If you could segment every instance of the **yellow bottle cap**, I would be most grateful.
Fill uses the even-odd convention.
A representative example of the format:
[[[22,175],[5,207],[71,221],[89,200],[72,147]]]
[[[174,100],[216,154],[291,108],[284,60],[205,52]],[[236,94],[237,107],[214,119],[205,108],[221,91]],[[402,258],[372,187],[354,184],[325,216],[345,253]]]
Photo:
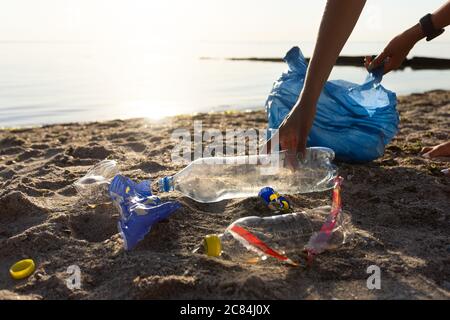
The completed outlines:
[[[209,256],[218,257],[221,255],[222,249],[221,240],[219,236],[218,235],[212,234],[213,235],[209,235],[205,236],[203,244],[204,245],[205,253]]]
[[[11,277],[17,280],[25,278],[31,275],[35,270],[35,264],[33,260],[31,259],[25,259],[20,261],[19,261],[12,265],[10,269],[10,273]]]

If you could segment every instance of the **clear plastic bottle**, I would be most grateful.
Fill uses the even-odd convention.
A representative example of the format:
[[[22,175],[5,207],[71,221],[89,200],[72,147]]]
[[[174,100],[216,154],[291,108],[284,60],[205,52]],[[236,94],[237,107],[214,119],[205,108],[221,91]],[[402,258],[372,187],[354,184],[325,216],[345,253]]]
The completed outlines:
[[[207,255],[212,256],[223,256],[225,259],[250,263],[255,263],[261,260],[265,260],[270,257],[292,265],[297,265],[292,255],[291,249],[301,247],[301,243],[306,244],[313,230],[310,222],[304,214],[300,213],[294,213],[290,214],[280,215],[269,217],[261,217],[253,216],[242,218],[232,223],[222,235],[209,235],[204,238],[204,250]]]
[[[108,188],[111,181],[115,176],[119,174],[119,170],[116,161],[112,160],[103,160],[92,167],[88,171],[85,176],[79,179],[74,182],[74,186],[78,193],[81,199],[89,203],[97,203],[102,200],[110,200],[108,194]]]
[[[197,159],[175,175],[166,177],[159,180],[159,191],[166,192],[175,190],[197,201],[205,203],[215,202],[227,199],[257,196],[259,191],[266,186],[271,186],[279,192],[287,194],[298,193],[306,193],[331,189],[337,173],[336,167],[330,162],[335,158],[333,150],[321,147],[307,148],[306,153],[302,160],[293,159],[285,152],[258,155],[227,157],[213,157]]]
[[[339,191],[337,191],[337,196],[333,195],[333,205],[320,207],[302,212],[264,217],[251,216],[242,218],[235,221],[228,227],[223,234],[212,234],[205,237],[201,246],[197,247],[193,252],[201,252],[209,256],[222,257],[229,260],[249,263],[253,263],[270,258],[292,265],[297,266],[302,258],[306,259],[311,254],[317,254],[345,243],[350,232],[350,220],[348,216],[342,213]],[[335,191],[340,188],[340,181],[336,182]],[[329,227],[331,231],[327,234],[323,232]]]

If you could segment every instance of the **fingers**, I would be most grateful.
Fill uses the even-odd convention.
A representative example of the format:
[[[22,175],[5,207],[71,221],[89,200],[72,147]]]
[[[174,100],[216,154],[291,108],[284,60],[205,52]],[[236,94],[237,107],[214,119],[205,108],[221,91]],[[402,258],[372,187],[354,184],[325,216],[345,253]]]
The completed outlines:
[[[435,147],[439,148],[443,148],[442,149],[447,151],[444,152],[447,152],[447,155],[450,155],[450,141],[449,141],[442,143]]]
[[[286,148],[286,156],[285,163],[286,167],[292,170],[294,170],[299,167],[299,160],[303,160],[305,158],[306,152],[306,142],[301,142],[303,143],[295,143]]]
[[[371,56],[366,56],[364,60],[364,65],[366,69],[370,71],[369,68],[369,66],[372,61],[373,60]]]
[[[286,158],[284,163],[285,167],[289,169],[294,170],[299,167],[298,166],[299,162],[298,163],[298,158],[296,153],[286,152]]]
[[[422,155],[432,150],[434,148],[432,147],[425,147],[421,149],[420,154]]]
[[[423,148],[421,152],[423,157],[427,158],[442,157],[450,157],[450,142],[446,142],[441,144],[434,147],[429,147]]]
[[[423,154],[423,157],[427,158],[446,157],[450,157],[450,153],[448,149],[447,151],[445,148],[437,146],[437,147],[432,148],[432,150]]]
[[[430,154],[430,152],[429,152],[422,154],[422,158],[423,157],[428,159],[432,157]]]
[[[379,67],[384,63],[383,72],[385,74],[396,68],[395,62],[391,59],[391,58],[386,52],[382,52],[381,54],[375,57],[375,56],[369,57],[371,56],[366,56],[365,59],[365,66],[368,71],[371,71]]]
[[[273,151],[271,150],[275,151],[278,150],[274,148],[279,147],[279,130],[276,130],[273,134],[270,139],[265,142],[260,148],[259,153],[262,154],[269,154]],[[278,142],[278,146],[276,145]]]
[[[388,56],[385,52],[384,50],[383,52],[373,59],[372,61],[372,58],[370,64],[369,62],[368,70],[370,71],[374,69],[375,69],[381,65]]]
[[[259,152],[261,154],[266,154],[270,153],[271,147],[271,143],[272,145],[271,139],[268,140],[260,147]]]
[[[428,158],[428,159],[432,158],[441,157],[450,157],[450,141],[443,143],[434,147],[423,147],[420,153],[424,158]],[[440,171],[442,172],[445,176],[450,176],[450,168],[446,168]]]
[[[299,139],[299,140],[296,147],[296,151],[297,155],[300,159],[304,159],[304,158],[306,154],[306,140],[302,139]]]

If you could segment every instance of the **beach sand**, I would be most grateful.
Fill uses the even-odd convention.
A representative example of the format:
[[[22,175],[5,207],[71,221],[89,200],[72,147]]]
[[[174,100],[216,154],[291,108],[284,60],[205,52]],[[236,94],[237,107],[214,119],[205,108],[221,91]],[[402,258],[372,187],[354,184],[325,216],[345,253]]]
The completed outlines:
[[[34,128],[0,130],[0,299],[241,299],[407,299],[450,299],[450,180],[439,171],[450,165],[440,160],[427,160],[418,155],[422,146],[430,146],[449,140],[450,91],[433,91],[400,97],[398,107],[401,117],[400,133],[388,147],[383,158],[368,164],[354,165],[338,163],[340,175],[344,176],[343,207],[351,216],[354,232],[352,241],[335,250],[319,255],[312,266],[295,268],[272,262],[253,265],[206,257],[190,252],[206,234],[219,233],[235,219],[250,215],[272,215],[258,198],[238,199],[212,204],[201,204],[175,193],[164,195],[163,199],[177,199],[183,206],[167,220],[159,223],[133,251],[125,252],[116,227],[119,212],[108,202],[92,208],[79,202],[72,183],[84,174],[90,166],[105,158],[117,160],[122,174],[136,180],[155,179],[178,172],[184,166],[171,163],[170,156],[174,143],[169,137],[175,128],[192,128],[194,120],[203,120],[203,128],[263,128],[267,125],[264,111],[242,113],[234,112],[180,116],[157,122],[140,119],[54,125]],[[331,203],[331,191],[319,193],[287,196],[297,211]],[[8,269],[14,262],[24,258],[33,258],[37,269],[29,278],[17,281],[11,278]],[[366,286],[367,269],[371,264],[381,267],[381,290],[368,290]],[[79,265],[81,272],[81,289],[72,291],[66,285],[69,265]]]

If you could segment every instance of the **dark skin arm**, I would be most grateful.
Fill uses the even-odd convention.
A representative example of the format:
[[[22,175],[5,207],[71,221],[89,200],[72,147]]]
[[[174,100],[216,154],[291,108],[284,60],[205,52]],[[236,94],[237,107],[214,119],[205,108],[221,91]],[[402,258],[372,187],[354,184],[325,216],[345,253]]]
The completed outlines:
[[[425,36],[419,23],[417,23],[392,39],[381,53],[372,61],[370,57],[366,57],[365,65],[370,70],[379,66],[384,60],[384,73],[387,73],[400,67],[403,62],[410,51],[415,45],[419,41],[425,37]],[[436,29],[442,29],[450,24],[450,1],[448,1],[434,12],[431,19],[433,24]]]
[[[316,105],[324,85],[343,47],[354,28],[365,4],[365,0],[328,0],[325,8],[317,38],[316,45],[307,70],[304,87],[296,104],[280,126],[279,130],[265,146],[270,153],[272,142],[279,142],[283,150],[287,150],[291,155],[304,154],[308,135],[313,123],[316,111]]]
[[[378,67],[384,60],[384,73],[387,73],[398,68],[402,63],[416,43],[425,37],[420,24],[416,24],[395,37],[390,41],[383,51],[372,62],[370,57],[366,57],[365,65],[369,70]],[[450,1],[448,1],[432,14],[432,23],[436,29],[440,29],[444,28],[450,24]],[[436,146],[424,148],[421,152],[425,158],[450,157],[450,140]],[[449,169],[446,169],[445,174],[450,175]]]

